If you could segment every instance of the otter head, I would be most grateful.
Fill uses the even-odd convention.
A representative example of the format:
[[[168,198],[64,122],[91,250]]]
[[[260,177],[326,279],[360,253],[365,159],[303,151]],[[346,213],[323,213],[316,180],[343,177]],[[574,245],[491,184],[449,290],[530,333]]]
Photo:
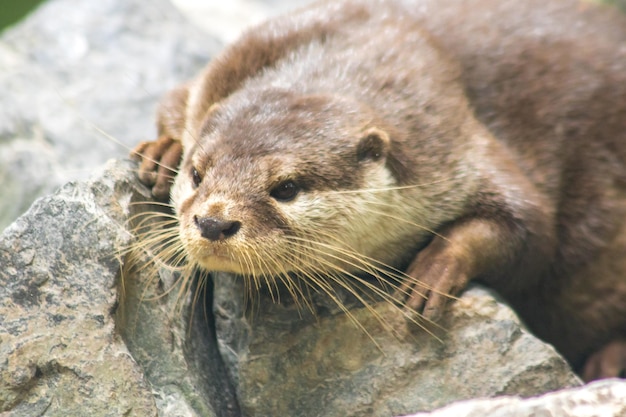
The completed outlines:
[[[364,269],[365,259],[388,258],[395,249],[388,243],[407,233],[407,224],[394,220],[396,192],[390,196],[390,188],[396,189],[404,167],[393,153],[392,138],[388,129],[377,123],[368,108],[353,101],[330,95],[305,95],[275,90],[262,90],[235,94],[210,110],[197,132],[195,144],[186,147],[180,171],[173,188],[172,199],[179,219],[180,236],[190,260],[208,270],[252,274],[284,274],[294,272],[322,273]]]

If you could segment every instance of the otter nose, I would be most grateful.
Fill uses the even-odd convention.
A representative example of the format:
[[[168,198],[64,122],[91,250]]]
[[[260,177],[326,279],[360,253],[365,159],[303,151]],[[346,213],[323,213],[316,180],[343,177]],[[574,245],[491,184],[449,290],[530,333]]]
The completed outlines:
[[[225,239],[232,236],[237,233],[241,226],[241,222],[237,221],[226,221],[217,219],[210,217],[202,217],[194,216],[194,221],[200,232],[201,236],[212,241],[224,240]]]

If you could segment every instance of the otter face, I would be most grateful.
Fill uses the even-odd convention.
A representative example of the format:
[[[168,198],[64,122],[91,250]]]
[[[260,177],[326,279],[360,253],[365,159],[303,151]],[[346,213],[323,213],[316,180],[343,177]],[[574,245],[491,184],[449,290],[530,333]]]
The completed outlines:
[[[321,274],[330,272],[362,270],[372,257],[388,263],[393,247],[388,243],[406,234],[406,223],[390,221],[394,205],[398,203],[397,179],[389,168],[391,139],[385,131],[371,124],[371,118],[352,103],[328,96],[296,96],[290,93],[266,91],[254,95],[254,99],[235,97],[211,111],[201,128],[198,142],[185,152],[184,159],[173,189],[172,198],[180,223],[180,237],[191,260],[206,269],[247,274],[267,274],[276,275],[298,272]]]

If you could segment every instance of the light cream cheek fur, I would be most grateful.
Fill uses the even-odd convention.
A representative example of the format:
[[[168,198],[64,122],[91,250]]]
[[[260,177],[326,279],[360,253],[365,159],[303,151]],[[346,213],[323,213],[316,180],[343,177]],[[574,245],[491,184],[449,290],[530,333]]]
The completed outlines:
[[[414,189],[399,188],[390,172],[381,163],[368,167],[363,189],[359,190],[316,192],[302,193],[292,202],[282,204],[281,209],[301,238],[318,242],[311,244],[310,255],[328,269],[329,263],[350,271],[362,270],[370,257],[384,263],[392,263],[400,255],[400,247],[406,247],[406,242],[401,237],[419,236],[426,233],[419,225],[419,219],[424,217],[424,209],[419,206],[419,200]]]

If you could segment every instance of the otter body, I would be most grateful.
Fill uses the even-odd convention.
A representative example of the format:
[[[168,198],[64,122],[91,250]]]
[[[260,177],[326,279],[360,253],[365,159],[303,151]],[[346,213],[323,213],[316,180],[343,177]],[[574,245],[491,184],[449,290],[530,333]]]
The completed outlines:
[[[140,145],[136,151],[144,156],[142,179],[153,185],[156,196],[167,197],[169,186],[165,166],[180,167],[170,195],[180,224],[179,237],[189,260],[205,269],[235,272],[254,277],[283,276],[296,272],[319,282],[319,277],[339,274],[350,277],[393,269],[406,271],[397,291],[407,308],[437,319],[446,303],[445,294],[458,294],[470,280],[482,281],[502,293],[537,335],[554,344],[578,370],[585,369],[588,378],[620,375],[626,361],[626,145],[626,20],[613,10],[574,0],[509,1],[373,0],[322,2],[250,30],[206,67],[197,78],[173,91],[163,102],[159,116],[160,140]]]

